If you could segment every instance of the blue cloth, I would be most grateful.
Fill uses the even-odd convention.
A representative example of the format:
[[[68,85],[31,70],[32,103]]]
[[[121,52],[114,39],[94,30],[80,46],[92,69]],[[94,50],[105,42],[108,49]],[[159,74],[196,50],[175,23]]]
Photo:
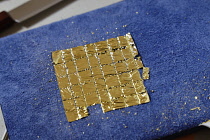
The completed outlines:
[[[119,3],[100,9],[25,32],[16,34],[0,39],[0,101],[11,140],[27,140],[41,139],[45,140],[92,139],[142,139],[146,140],[158,138],[197,126],[199,124],[210,119],[210,113],[209,109],[210,103],[209,85],[210,71],[210,15],[210,1],[206,0],[152,0],[126,0]],[[151,79],[145,81],[145,85],[149,93],[151,99],[150,103],[135,106],[108,112],[104,114],[99,105],[89,107],[89,116],[83,119],[70,123],[66,119],[52,64],[51,52],[56,50],[65,49],[99,41],[125,34],[129,32],[132,34],[145,66],[150,67],[150,75]],[[194,110],[190,110],[196,107],[201,107]]]

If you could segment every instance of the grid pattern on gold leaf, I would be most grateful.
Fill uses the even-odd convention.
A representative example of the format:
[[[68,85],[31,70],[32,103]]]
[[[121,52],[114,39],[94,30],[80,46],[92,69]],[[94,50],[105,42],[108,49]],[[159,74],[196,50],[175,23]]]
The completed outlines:
[[[69,122],[71,122],[82,118],[88,116],[87,107],[96,104],[100,104],[104,112],[148,102],[149,102],[149,98],[138,69],[144,68],[141,60],[134,57],[139,54],[138,53],[132,38],[130,34],[125,34],[127,35],[109,39],[108,40],[76,47],[69,49],[56,51],[52,53],[52,56],[56,73],[57,79],[61,94],[66,115]]]

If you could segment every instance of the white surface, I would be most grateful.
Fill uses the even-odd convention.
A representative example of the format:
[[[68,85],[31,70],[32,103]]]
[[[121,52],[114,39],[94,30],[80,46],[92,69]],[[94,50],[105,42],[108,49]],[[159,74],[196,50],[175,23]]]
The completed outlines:
[[[3,116],[2,111],[0,106],[0,140],[3,140],[5,136],[7,131],[6,128]]]
[[[209,128],[210,128],[210,120],[206,122],[205,122],[199,125],[201,126],[205,126]]]
[[[18,23],[23,21],[43,11],[53,6],[62,1],[63,0],[43,0],[41,3],[40,0],[31,0],[27,2],[20,6],[19,6],[16,8],[10,11],[9,10],[9,14],[17,23],[18,21]]]
[[[91,11],[106,6],[110,5],[117,2],[121,1],[123,0],[63,0],[63,1],[41,13],[27,20],[22,23],[17,27],[13,27],[14,29],[12,30],[11,28],[10,30],[5,32],[4,35],[0,34],[2,35],[0,36],[5,36],[9,34],[23,31],[38,27],[44,25],[57,21],[71,17],[77,15]],[[28,1],[26,0],[2,0],[4,1],[0,1],[0,11],[9,11],[21,5],[26,2]],[[43,0],[36,0],[39,1],[45,1]]]

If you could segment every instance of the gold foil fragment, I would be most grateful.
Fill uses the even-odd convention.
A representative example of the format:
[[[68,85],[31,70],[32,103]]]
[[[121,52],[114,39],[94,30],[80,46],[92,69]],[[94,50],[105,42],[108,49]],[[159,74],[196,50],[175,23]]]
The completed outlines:
[[[147,67],[143,67],[143,79],[149,79],[149,68]]]
[[[68,121],[71,122],[82,118],[88,116],[88,112],[87,107],[93,105],[97,104],[101,104],[103,112],[109,111],[149,102],[150,100],[147,92],[145,87],[143,83],[143,79],[149,79],[149,68],[144,67],[140,57],[137,57],[138,53],[137,49],[132,38],[130,34],[126,34],[125,36],[120,36],[116,38],[112,38],[105,41],[94,43],[88,44],[84,46],[80,46],[64,50],[59,50],[52,53],[52,57],[56,74],[57,79],[66,115]],[[141,77],[138,69],[142,69],[143,67],[143,73]]]
[[[201,108],[200,107],[197,107],[190,109],[192,111],[198,109],[196,110],[201,110]]]

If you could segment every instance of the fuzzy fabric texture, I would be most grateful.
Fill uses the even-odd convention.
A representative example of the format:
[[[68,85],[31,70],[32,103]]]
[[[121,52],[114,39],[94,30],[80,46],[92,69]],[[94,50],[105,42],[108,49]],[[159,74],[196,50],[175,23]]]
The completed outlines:
[[[209,92],[210,70],[210,6],[210,1],[204,0],[126,0],[119,3],[100,9],[51,24],[36,29],[21,33],[16,34],[0,39],[0,100],[5,120],[11,140],[32,140],[37,139],[50,140],[89,139],[142,139],[146,140],[158,138],[197,126],[201,123],[210,119],[210,96]],[[144,104],[108,112],[104,114],[99,105],[89,107],[89,116],[85,118],[71,123],[67,122],[53,68],[51,56],[52,51],[69,48],[96,42],[126,34],[126,33],[131,32],[144,64],[150,68],[150,80],[146,80],[144,83],[149,93],[151,99],[150,103]]]

